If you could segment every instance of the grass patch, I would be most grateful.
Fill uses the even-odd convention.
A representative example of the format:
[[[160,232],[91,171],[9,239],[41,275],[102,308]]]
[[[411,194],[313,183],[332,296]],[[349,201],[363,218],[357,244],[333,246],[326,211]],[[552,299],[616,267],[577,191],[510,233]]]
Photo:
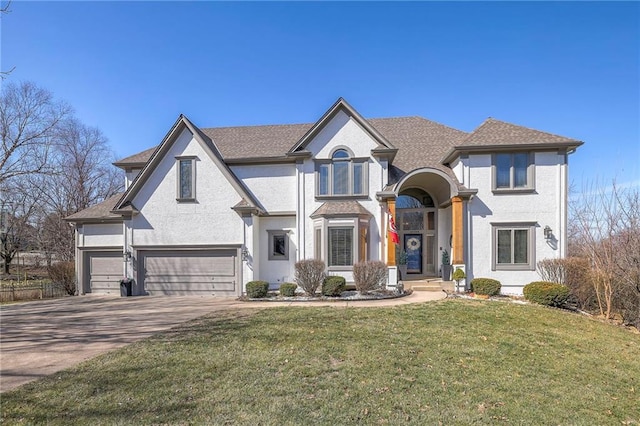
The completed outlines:
[[[460,424],[485,423],[556,424],[635,424],[640,423],[640,337],[628,331],[557,310],[536,306],[456,300],[381,309],[281,308],[223,313],[194,321],[2,395],[2,423],[95,424],[243,424],[282,425],[315,424]]]

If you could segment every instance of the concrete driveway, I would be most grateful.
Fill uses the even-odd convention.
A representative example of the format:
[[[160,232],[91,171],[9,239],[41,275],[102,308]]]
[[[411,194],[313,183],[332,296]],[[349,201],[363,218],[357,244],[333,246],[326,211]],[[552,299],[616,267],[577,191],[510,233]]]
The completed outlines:
[[[188,320],[223,309],[231,309],[242,304],[231,298],[201,297],[144,297],[124,298],[108,296],[82,296],[9,305],[0,307],[0,393],[28,382],[72,366],[102,353],[150,336],[160,331],[168,329]]]
[[[334,302],[240,302],[234,298],[171,296],[143,297],[84,296],[7,305],[0,307],[0,393],[26,383],[70,367],[100,354],[126,345],[195,318],[221,310],[249,308],[263,308],[281,306],[304,306],[308,307],[329,306],[337,308],[393,306],[437,300],[446,297],[445,292],[415,292],[409,297],[380,301]]]

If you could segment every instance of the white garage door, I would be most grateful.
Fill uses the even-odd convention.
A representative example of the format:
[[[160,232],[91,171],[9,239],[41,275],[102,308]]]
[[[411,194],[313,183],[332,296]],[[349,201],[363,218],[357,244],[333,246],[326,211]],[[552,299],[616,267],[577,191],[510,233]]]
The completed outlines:
[[[120,294],[120,281],[123,275],[123,261],[122,254],[118,252],[90,252],[86,253],[86,260],[85,267],[87,268],[85,285],[84,290],[88,292],[100,294]]]
[[[205,295],[236,296],[238,279],[237,274],[237,254],[235,250],[174,250],[170,251],[140,251],[139,256],[145,292],[151,295]]]

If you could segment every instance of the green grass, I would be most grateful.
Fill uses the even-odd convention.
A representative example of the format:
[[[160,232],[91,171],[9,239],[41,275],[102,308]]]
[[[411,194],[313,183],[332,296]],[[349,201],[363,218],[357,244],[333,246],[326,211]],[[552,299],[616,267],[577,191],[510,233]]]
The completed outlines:
[[[224,313],[194,321],[2,395],[2,424],[220,424],[283,425],[312,424],[485,424],[492,423],[539,424],[640,424],[640,336],[626,330],[555,309],[494,302],[448,300],[436,303],[381,309],[282,308]]]

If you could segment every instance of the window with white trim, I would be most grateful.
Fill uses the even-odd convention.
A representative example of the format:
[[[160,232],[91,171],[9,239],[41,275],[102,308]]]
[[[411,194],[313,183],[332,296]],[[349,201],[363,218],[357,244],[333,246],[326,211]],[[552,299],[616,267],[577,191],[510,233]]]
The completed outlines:
[[[528,223],[518,223],[492,224],[493,234],[493,245],[492,250],[493,270],[535,270],[535,223],[526,222]]]
[[[177,201],[195,201],[195,157],[178,157],[176,162],[177,166]]]
[[[494,154],[492,159],[493,181],[492,186],[494,191],[498,192],[503,191],[530,191],[534,190],[534,174],[533,154],[525,152],[520,152],[516,153],[500,153]]]
[[[367,181],[368,167],[368,163],[367,159],[355,158],[345,149],[337,149],[332,155],[331,160],[317,160],[317,177],[316,194],[320,197],[343,196],[366,196],[368,189]]]

